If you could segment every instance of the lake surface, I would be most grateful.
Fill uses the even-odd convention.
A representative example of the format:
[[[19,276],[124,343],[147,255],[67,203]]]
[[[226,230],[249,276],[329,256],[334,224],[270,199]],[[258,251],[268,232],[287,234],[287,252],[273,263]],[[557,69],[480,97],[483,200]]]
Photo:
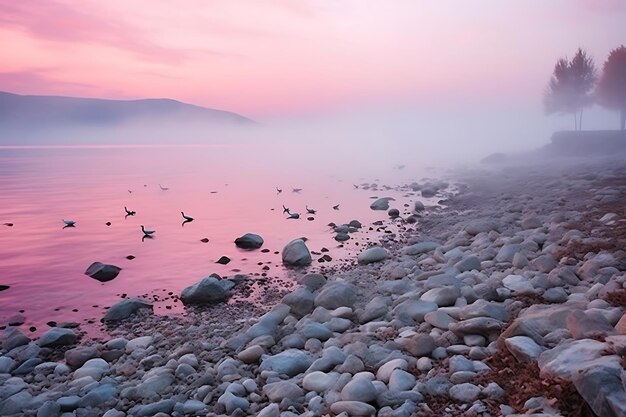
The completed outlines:
[[[0,148],[0,284],[11,288],[0,292],[0,326],[20,311],[26,318],[25,328],[36,326],[36,334],[47,328],[46,321],[99,322],[107,306],[119,301],[122,296],[145,296],[155,300],[155,314],[184,313],[182,304],[168,297],[214,272],[227,277],[239,273],[250,275],[252,280],[267,278],[274,285],[290,287],[294,272],[282,266],[280,252],[291,239],[305,236],[311,252],[327,248],[334,263],[344,259],[353,261],[368,241],[376,241],[380,233],[367,230],[374,221],[383,220],[392,230],[395,226],[384,211],[369,210],[373,197],[395,197],[391,205],[407,215],[418,197],[412,193],[394,190],[366,190],[352,186],[368,182],[396,186],[418,180],[426,173],[420,166],[395,169],[391,163],[359,168],[356,161],[325,166],[323,159],[308,158],[302,151],[288,157],[278,149],[249,144],[237,146],[160,147],[154,146]],[[83,274],[93,261],[117,265],[123,269],[115,280],[102,283]],[[343,245],[335,241],[329,223],[343,224],[353,219],[361,221],[365,227]],[[269,252],[239,250],[234,246],[234,239],[248,232],[261,235]],[[282,204],[301,214],[301,219],[287,221]],[[141,224],[156,231],[154,239],[142,239]],[[321,256],[313,255],[313,265],[307,270],[315,271],[326,265],[316,262]],[[318,210],[313,220],[307,220],[306,206]],[[196,219],[192,222],[182,224],[181,211]],[[263,288],[253,286],[251,301],[256,300]],[[228,256],[232,261],[225,266],[215,262],[222,256]],[[63,219],[75,220],[75,227],[64,228]],[[124,206],[138,213],[134,216],[125,216]],[[436,202],[420,198],[427,204]]]

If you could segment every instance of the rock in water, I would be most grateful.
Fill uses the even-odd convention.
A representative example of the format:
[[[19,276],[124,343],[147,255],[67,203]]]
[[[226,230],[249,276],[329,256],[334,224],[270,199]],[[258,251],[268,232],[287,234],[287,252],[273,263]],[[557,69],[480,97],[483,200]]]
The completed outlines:
[[[104,264],[100,262],[94,262],[89,266],[85,272],[85,274],[101,282],[105,282],[110,281],[117,277],[121,270],[122,269],[114,265]]]
[[[106,313],[103,319],[105,321],[118,321],[126,319],[137,312],[138,310],[146,308],[153,309],[152,304],[146,302],[140,299],[134,298],[123,300],[113,305]]]
[[[250,250],[259,248],[263,245],[264,241],[262,237],[256,234],[250,233],[246,233],[246,234],[236,239],[235,240],[235,245],[240,248],[244,249],[248,249]]]
[[[60,346],[73,344],[76,341],[77,337],[76,333],[70,329],[60,328],[56,327],[52,328],[42,335],[38,342],[39,346],[43,347],[54,346]]]
[[[381,261],[387,259],[389,255],[385,249],[378,246],[370,247],[358,255],[358,264],[367,264]]]
[[[236,284],[229,280],[220,280],[213,276],[205,277],[199,282],[191,286],[184,289],[181,294],[181,299],[184,304],[213,304],[225,301],[229,296],[229,290]]]
[[[283,263],[288,265],[295,266],[305,266],[311,264],[312,260],[310,252],[305,243],[303,239],[295,239],[289,243],[283,248],[282,255],[282,259]]]
[[[221,256],[216,263],[224,265],[228,264],[231,260],[229,257],[225,256]]]
[[[390,197],[384,197],[378,199],[371,204],[370,207],[373,210],[385,210],[389,209],[389,201],[395,201],[395,199]]]
[[[6,285],[0,285],[0,291],[2,291],[6,290],[10,288],[10,286]]]

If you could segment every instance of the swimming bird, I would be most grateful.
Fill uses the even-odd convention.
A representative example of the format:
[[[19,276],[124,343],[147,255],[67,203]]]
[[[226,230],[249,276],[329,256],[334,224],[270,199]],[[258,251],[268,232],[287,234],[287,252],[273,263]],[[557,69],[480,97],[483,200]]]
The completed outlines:
[[[170,189],[167,187],[163,187],[160,183],[159,186],[162,191],[166,191]]]
[[[283,214],[285,213],[290,214],[290,209],[286,207],[283,204]]]
[[[276,186],[277,193],[281,193],[282,191],[282,189],[281,189],[277,187]]]
[[[316,214],[316,210],[311,208],[308,208],[308,204],[306,207],[305,205],[308,214]]]
[[[359,185],[355,184],[353,184],[354,189],[358,189],[359,187]]]
[[[292,188],[292,192],[297,193],[298,193],[303,190],[300,188]]]
[[[334,210],[339,210],[339,208],[340,204],[338,204],[332,207]]]
[[[126,214],[126,216],[134,216],[136,213],[136,211],[129,210],[126,206],[124,207]]]
[[[155,232],[155,230],[146,230],[144,227],[144,225],[140,225],[141,229],[144,235],[144,237],[151,237]]]
[[[129,194],[132,193],[132,190],[127,190]]]
[[[76,226],[75,225],[76,222],[72,220],[62,220],[65,225],[65,226],[70,227]]]
[[[182,216],[186,222],[189,222],[194,220],[194,218],[189,216],[187,216],[181,211]]]
[[[289,213],[289,217],[286,218],[288,219],[299,219],[300,216],[299,213]]]

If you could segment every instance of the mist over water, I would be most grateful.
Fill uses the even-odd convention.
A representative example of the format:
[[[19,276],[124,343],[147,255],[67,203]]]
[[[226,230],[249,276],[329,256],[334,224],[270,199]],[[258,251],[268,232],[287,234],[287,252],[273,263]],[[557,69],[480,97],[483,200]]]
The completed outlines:
[[[0,226],[0,283],[11,287],[2,293],[0,318],[4,321],[22,309],[30,324],[43,330],[47,321],[100,321],[104,308],[119,300],[122,295],[143,296],[157,300],[155,311],[159,314],[184,312],[182,305],[169,299],[168,293],[180,294],[181,289],[214,272],[227,277],[239,273],[248,274],[255,280],[267,277],[274,284],[288,289],[292,272],[282,266],[279,252],[290,240],[305,236],[310,250],[318,253],[324,246],[334,261],[344,259],[352,263],[367,242],[376,242],[381,233],[367,230],[373,221],[384,220],[392,231],[397,228],[384,211],[373,211],[368,208],[375,196],[397,198],[390,204],[406,216],[417,199],[433,205],[440,198],[424,199],[406,191],[356,189],[353,184],[372,183],[394,186],[410,183],[425,176],[438,177],[438,171],[428,169],[418,163],[401,168],[387,161],[372,165],[373,158],[357,151],[350,156],[341,146],[327,150],[299,142],[292,145],[278,140],[272,147],[265,143],[201,146],[75,146],[30,148],[8,147],[0,148],[0,223],[11,222],[14,227]],[[101,283],[83,274],[94,261],[117,265],[123,270],[113,281]],[[366,226],[341,248],[327,223],[344,224],[355,218]],[[261,234],[269,252],[238,250],[232,241],[247,232]],[[142,240],[141,224],[156,230],[155,238]],[[302,216],[297,220],[287,220],[282,208],[283,204]],[[262,284],[253,284],[252,302],[266,289]],[[306,206],[317,210],[314,221],[307,221]],[[228,266],[214,263],[224,254],[232,259]],[[76,220],[76,228],[63,228],[62,219]],[[308,270],[314,271],[326,265],[316,262],[320,256],[313,255],[314,263]],[[181,211],[196,219],[183,225]],[[124,217],[124,206],[137,212],[136,216]],[[291,188],[301,188],[302,192],[294,193]],[[340,210],[331,209],[338,203]]]

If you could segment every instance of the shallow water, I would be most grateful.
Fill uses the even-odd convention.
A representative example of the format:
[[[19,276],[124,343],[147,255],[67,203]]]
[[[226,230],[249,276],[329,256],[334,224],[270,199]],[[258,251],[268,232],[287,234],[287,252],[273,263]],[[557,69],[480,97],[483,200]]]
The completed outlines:
[[[0,148],[0,285],[9,285],[10,289],[0,292],[0,325],[5,325],[9,317],[21,311],[27,319],[25,327],[36,326],[40,332],[48,321],[99,321],[106,307],[118,301],[122,295],[156,297],[155,312],[159,314],[185,311],[180,303],[168,297],[168,293],[179,294],[182,289],[213,273],[231,277],[236,272],[251,275],[254,280],[266,276],[276,285],[288,286],[293,273],[282,266],[279,251],[292,239],[305,236],[312,251],[328,248],[334,263],[341,259],[353,259],[368,240],[377,241],[377,232],[367,232],[367,226],[378,219],[390,223],[385,212],[369,210],[373,196],[389,196],[398,199],[390,204],[408,215],[405,203],[412,206],[417,197],[398,190],[374,191],[354,188],[353,183],[372,182],[378,178],[380,184],[398,185],[421,178],[425,172],[420,168],[397,170],[390,165],[377,171],[355,169],[350,173],[324,166],[318,162],[283,157],[256,144],[234,146],[160,147],[84,147]],[[365,227],[342,247],[334,240],[328,222],[345,223],[357,218]],[[106,283],[98,282],[83,273],[93,261],[115,264],[123,269],[118,277]],[[235,238],[247,232],[260,234],[270,252],[238,250],[233,243]],[[286,220],[282,208],[283,204],[302,215],[299,220]],[[156,231],[154,239],[142,239],[141,224]],[[312,221],[307,220],[306,205],[319,210]],[[223,255],[233,259],[227,266],[214,263]],[[196,219],[183,225],[181,210]],[[62,219],[76,220],[76,227],[65,228]],[[138,213],[125,218],[124,205]],[[252,302],[263,288],[253,287]],[[316,255],[310,270],[320,269]],[[297,194],[292,187],[303,188]],[[331,208],[340,203],[339,211]]]

